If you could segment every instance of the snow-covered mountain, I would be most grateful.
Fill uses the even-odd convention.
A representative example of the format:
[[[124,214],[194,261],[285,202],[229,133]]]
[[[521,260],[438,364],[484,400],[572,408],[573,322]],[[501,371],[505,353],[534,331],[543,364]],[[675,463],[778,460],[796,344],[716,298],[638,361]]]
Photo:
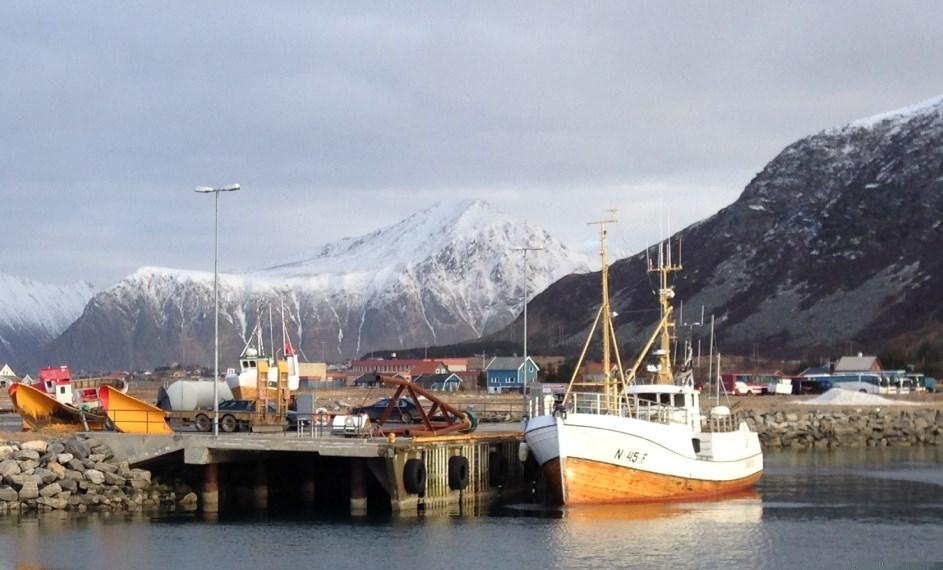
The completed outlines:
[[[943,290],[938,284],[943,277],[943,226],[943,96],[910,107],[864,119],[801,139],[787,147],[753,179],[735,203],[674,235],[674,242],[683,240],[684,270],[677,276],[677,299],[684,302],[687,321],[703,305],[708,315],[715,314],[722,350],[749,353],[755,347],[763,354],[815,358],[844,350],[886,351],[943,355]],[[566,279],[548,288],[530,307],[534,346],[559,352],[579,346],[598,300],[598,273]],[[656,302],[645,269],[644,252],[615,263],[611,273],[620,337],[631,351],[654,322]]]
[[[90,283],[81,282],[70,285],[57,285],[39,282],[22,277],[0,272],[0,363],[8,361],[19,374],[34,373],[41,348],[64,331],[82,312],[84,306],[94,294],[94,288]]]
[[[511,249],[523,245],[545,247],[545,251],[529,254],[527,274],[530,294],[537,293],[562,276],[589,269],[586,258],[570,250],[541,228],[513,219],[480,200],[437,204],[390,226],[356,238],[348,238],[326,245],[310,257],[262,269],[220,275],[220,329],[222,362],[233,365],[260,312],[267,329],[269,306],[274,310],[275,331],[280,330],[282,303],[291,337],[309,359],[354,357],[374,350],[405,348],[454,342],[494,332],[513,320],[522,307],[524,271],[521,254]],[[212,360],[213,318],[212,273],[145,267],[92,298],[81,317],[49,346],[49,354],[80,368],[144,368],[172,362],[209,364]]]

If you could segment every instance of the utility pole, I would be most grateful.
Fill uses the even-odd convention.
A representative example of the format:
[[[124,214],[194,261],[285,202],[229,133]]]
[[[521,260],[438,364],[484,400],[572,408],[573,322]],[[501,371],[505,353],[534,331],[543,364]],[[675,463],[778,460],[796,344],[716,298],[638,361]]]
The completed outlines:
[[[512,251],[519,251],[523,252],[523,321],[523,376],[521,380],[523,408],[522,413],[523,418],[527,419],[527,392],[526,387],[528,368],[527,360],[528,356],[527,306],[528,302],[528,289],[527,254],[531,251],[541,251],[546,249],[542,247],[524,246],[520,247],[512,248]]]
[[[240,190],[240,184],[234,184],[219,188],[209,187],[197,187],[195,191],[199,193],[214,193],[214,313],[214,387],[213,391],[214,399],[214,411],[213,430],[214,436],[218,436],[219,424],[219,397],[218,393],[219,371],[219,311],[218,288],[218,202],[220,192],[231,192]]]

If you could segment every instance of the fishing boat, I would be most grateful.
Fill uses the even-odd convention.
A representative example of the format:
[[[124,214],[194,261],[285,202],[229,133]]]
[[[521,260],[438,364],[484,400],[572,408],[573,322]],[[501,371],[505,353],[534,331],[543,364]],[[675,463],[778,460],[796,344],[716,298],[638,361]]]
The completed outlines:
[[[72,378],[68,366],[41,368],[37,381],[33,384],[14,384],[10,386],[9,393],[15,409],[23,418],[26,430],[51,429],[62,431],[92,431],[106,429],[107,417],[101,412],[98,392],[100,387],[109,386],[119,393],[127,392],[128,385],[122,378]]]
[[[22,383],[14,383],[9,388],[9,394],[16,412],[23,418],[24,426],[24,431],[33,431],[45,429],[56,431],[101,431],[106,429],[107,417],[96,410],[87,410],[62,402],[42,391],[28,384]]]
[[[296,391],[299,387],[299,361],[287,332],[283,314],[282,323],[283,343],[282,360],[266,355],[264,348],[261,325],[258,319],[254,330],[240,355],[240,368],[237,374],[234,368],[228,370],[225,378],[234,398],[240,400],[277,400],[279,378],[287,379],[288,391]]]
[[[726,406],[714,406],[706,416],[700,413],[699,392],[695,389],[689,349],[677,375],[673,369],[672,348],[675,327],[672,304],[674,289],[669,283],[669,274],[681,270],[680,260],[674,265],[670,240],[658,245],[657,263],[648,261],[648,271],[659,276],[660,320],[630,369],[624,369],[619,351],[609,294],[606,242],[606,221],[593,223],[600,225],[602,302],[561,403],[556,403],[552,397],[541,397],[534,401],[535,416],[527,421],[524,432],[526,446],[543,469],[551,502],[568,505],[657,501],[711,498],[750,489],[762,475],[763,459],[758,436]],[[597,329],[601,331],[603,370],[601,381],[577,382],[578,372]]]

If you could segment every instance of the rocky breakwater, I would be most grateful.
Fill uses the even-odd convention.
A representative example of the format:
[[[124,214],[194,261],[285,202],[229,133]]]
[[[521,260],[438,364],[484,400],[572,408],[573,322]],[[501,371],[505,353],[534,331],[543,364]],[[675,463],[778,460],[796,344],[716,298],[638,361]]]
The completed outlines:
[[[756,410],[742,410],[739,415],[758,435],[763,446],[769,448],[818,449],[844,447],[870,447],[932,445],[943,445],[943,410],[928,408],[889,409],[885,408],[826,408],[806,409],[797,407],[796,409],[762,411]]]
[[[37,510],[72,510],[81,512],[89,510],[131,511],[169,506],[173,507],[196,508],[197,495],[180,483],[175,486],[164,485],[153,479],[150,471],[130,468],[127,462],[113,461],[112,451],[106,445],[90,445],[81,435],[64,439],[27,441],[22,443],[0,441],[0,514]]]

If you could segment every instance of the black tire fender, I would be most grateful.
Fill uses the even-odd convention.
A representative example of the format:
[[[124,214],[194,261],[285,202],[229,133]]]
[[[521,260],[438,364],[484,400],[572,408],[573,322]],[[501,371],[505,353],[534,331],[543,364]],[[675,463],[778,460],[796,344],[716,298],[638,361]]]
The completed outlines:
[[[403,475],[403,479],[405,490],[411,494],[418,494],[424,491],[426,486],[427,474],[426,467],[422,459],[414,458],[407,460],[404,466]]]
[[[469,463],[467,458],[463,456],[451,456],[448,462],[448,484],[450,489],[455,490],[463,490],[468,486],[469,480]]]

